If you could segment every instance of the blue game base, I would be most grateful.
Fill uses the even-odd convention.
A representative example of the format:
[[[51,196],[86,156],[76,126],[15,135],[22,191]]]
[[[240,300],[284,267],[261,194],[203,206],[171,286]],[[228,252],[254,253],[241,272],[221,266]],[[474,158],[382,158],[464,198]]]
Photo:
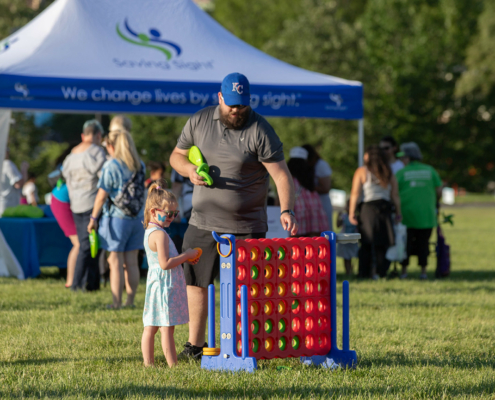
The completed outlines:
[[[301,357],[301,362],[306,365],[311,365],[320,366],[326,368],[333,368],[339,367],[345,369],[355,368],[357,364],[357,356],[356,352],[352,350],[346,351],[338,349],[333,349],[326,355],[315,356],[307,357]]]
[[[222,353],[218,356],[203,356],[201,362],[201,367],[208,370],[218,370],[239,371],[254,372],[257,368],[257,363],[256,359],[252,357],[248,357],[243,360],[241,357],[233,356],[228,357],[230,358],[224,358]]]

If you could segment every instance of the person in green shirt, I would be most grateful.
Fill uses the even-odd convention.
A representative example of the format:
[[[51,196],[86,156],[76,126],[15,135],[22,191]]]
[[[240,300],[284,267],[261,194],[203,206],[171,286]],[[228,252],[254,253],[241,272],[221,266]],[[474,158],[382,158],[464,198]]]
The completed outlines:
[[[397,172],[396,176],[398,183],[399,194],[402,208],[403,223],[407,228],[407,257],[402,263],[402,279],[407,278],[407,268],[409,264],[409,256],[418,255],[418,264],[421,268],[420,279],[427,279],[426,270],[429,251],[429,240],[433,228],[437,226],[437,202],[441,195],[442,183],[438,174],[431,166],[421,163],[422,155],[419,146],[414,142],[401,144],[398,155],[403,162],[405,167]]]

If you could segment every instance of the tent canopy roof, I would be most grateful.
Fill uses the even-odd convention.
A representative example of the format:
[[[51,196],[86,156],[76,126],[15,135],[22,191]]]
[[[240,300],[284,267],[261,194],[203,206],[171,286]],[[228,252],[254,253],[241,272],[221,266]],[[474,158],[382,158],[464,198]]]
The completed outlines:
[[[189,0],[57,0],[34,20],[0,43],[0,107],[18,109],[39,109],[63,111],[126,112],[164,114],[190,114],[205,106],[218,103],[217,93],[223,77],[232,72],[242,72],[251,81],[252,107],[264,115],[352,119],[362,118],[362,84],[298,68],[278,60],[248,45],[230,33]]]

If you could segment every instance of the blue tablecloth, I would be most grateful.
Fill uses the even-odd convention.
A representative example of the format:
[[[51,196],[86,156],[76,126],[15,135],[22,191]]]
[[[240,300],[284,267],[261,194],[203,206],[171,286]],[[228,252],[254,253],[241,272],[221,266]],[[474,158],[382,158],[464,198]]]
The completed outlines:
[[[70,240],[66,237],[55,219],[50,217],[40,218],[41,219],[19,218],[0,218],[0,228],[8,244],[17,258],[24,272],[26,278],[40,276],[40,266],[56,266],[60,268],[66,268],[67,258],[72,246]]]

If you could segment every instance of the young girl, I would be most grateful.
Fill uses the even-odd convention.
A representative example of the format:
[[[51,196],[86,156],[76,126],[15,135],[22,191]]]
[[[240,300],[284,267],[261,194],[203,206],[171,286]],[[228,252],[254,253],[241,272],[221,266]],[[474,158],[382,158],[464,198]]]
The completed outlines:
[[[347,275],[352,275],[352,258],[357,257],[358,253],[358,243],[345,243],[343,244],[337,244],[337,256],[343,258],[346,272]],[[340,211],[337,218],[337,227],[342,227],[341,233],[357,233],[357,226],[352,224],[349,220],[349,201],[348,199],[345,212]]]
[[[162,348],[167,362],[171,368],[178,362],[173,334],[175,325],[186,324],[189,320],[185,279],[181,264],[187,260],[197,257],[197,250],[189,249],[179,255],[174,244],[164,229],[169,226],[178,213],[177,208],[179,203],[173,193],[165,189],[167,183],[163,180],[157,180],[150,185],[145,208],[144,221],[145,232],[144,243],[149,266],[147,281],[146,296],[143,316],[144,330],[142,338],[142,350],[145,366],[154,366],[154,336],[160,328]],[[197,264],[197,260],[191,263]]]

